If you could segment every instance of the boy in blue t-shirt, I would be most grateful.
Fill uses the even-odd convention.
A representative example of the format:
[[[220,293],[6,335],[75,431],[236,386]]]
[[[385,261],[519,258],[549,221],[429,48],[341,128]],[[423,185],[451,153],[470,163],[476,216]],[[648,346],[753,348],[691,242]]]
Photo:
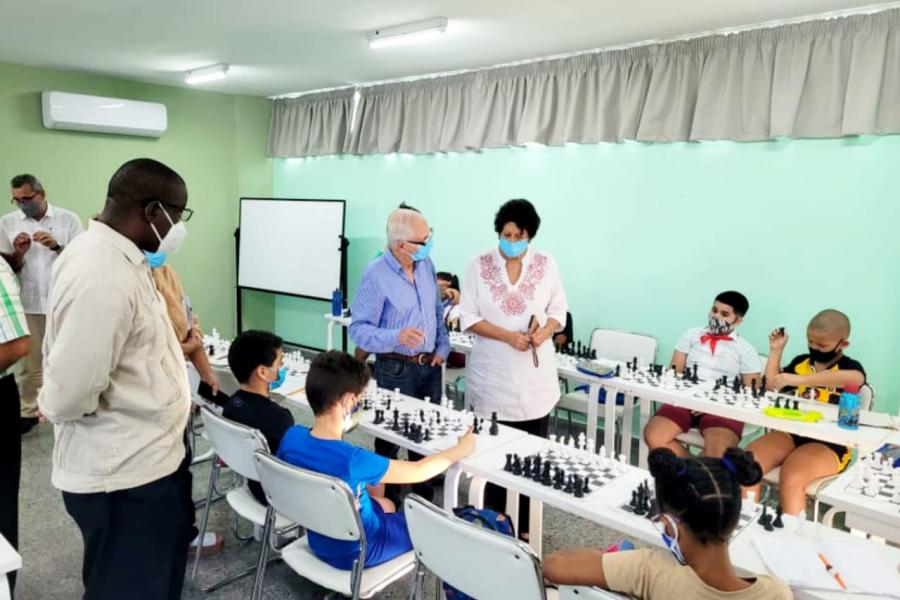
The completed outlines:
[[[369,372],[365,363],[343,352],[331,351],[318,354],[312,362],[306,381],[306,395],[316,418],[312,429],[297,424],[284,435],[277,454],[278,458],[300,467],[340,478],[355,492],[367,543],[365,567],[375,566],[412,550],[405,518],[378,488],[383,484],[411,484],[425,481],[442,473],[456,462],[470,455],[475,450],[475,437],[470,431],[460,437],[457,445],[447,450],[415,461],[390,460],[363,448],[354,446],[342,440],[343,434],[355,426],[362,396],[369,379]],[[309,546],[320,559],[336,568],[350,570],[359,555],[359,543],[329,538],[308,530]]]

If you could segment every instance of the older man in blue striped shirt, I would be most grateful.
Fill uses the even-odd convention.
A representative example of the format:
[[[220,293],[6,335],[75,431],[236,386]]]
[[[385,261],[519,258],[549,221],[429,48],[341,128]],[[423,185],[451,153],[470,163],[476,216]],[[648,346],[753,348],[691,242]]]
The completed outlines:
[[[363,274],[352,305],[352,320],[349,331],[352,340],[359,347],[376,355],[375,376],[379,386],[388,389],[399,389],[403,394],[438,403],[442,395],[442,365],[450,350],[449,336],[443,321],[443,311],[433,263],[428,257],[432,244],[432,232],[425,218],[415,209],[402,205],[389,216],[387,224],[388,245],[383,254],[368,265]],[[376,439],[375,452],[393,458],[397,456],[397,446]]]

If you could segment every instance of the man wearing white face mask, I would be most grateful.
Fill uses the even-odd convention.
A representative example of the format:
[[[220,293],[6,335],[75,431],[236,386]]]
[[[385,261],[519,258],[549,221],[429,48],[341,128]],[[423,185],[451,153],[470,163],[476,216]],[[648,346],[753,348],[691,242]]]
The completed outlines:
[[[190,217],[185,182],[174,170],[152,159],[136,159],[122,165],[110,180],[105,207],[86,233],[75,239],[57,261],[53,270],[44,344],[45,378],[37,404],[56,429],[52,481],[62,491],[66,508],[82,532],[85,550],[82,574],[86,598],[180,599],[189,542],[188,465],[183,438],[190,405],[190,393],[181,349],[162,300],[155,287],[145,252],[176,252],[187,234],[182,221]]]

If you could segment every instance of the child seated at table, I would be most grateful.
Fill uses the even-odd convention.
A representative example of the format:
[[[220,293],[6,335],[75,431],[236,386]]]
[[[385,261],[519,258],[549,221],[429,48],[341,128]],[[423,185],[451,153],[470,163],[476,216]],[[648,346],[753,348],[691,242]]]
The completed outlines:
[[[391,460],[342,440],[343,435],[354,427],[359,415],[360,403],[369,378],[369,371],[365,363],[343,352],[329,351],[320,354],[312,361],[306,382],[306,396],[315,416],[313,428],[295,425],[285,435],[278,453],[280,459],[303,468],[337,477],[345,482],[356,495],[366,540],[365,568],[381,564],[412,549],[405,517],[390,500],[384,497],[381,484],[411,484],[425,481],[442,473],[456,462],[470,455],[475,450],[475,436],[470,431],[459,438],[456,446],[416,461]],[[351,569],[359,554],[359,542],[332,539],[308,530],[309,547],[320,559],[338,569]]]
[[[726,449],[723,458],[702,457],[681,459],[666,447],[652,450],[649,456],[649,468],[655,482],[656,498],[661,512],[653,519],[667,549],[651,548],[613,552],[605,552],[592,548],[562,550],[545,557],[543,564],[544,577],[551,583],[600,587],[644,600],[681,599],[714,599],[727,598],[735,600],[789,599],[793,596],[787,585],[768,575],[749,578],[739,577],[730,559],[728,546],[731,535],[739,520],[741,505],[741,487],[759,482],[762,470],[751,454],[736,447]]]
[[[223,417],[261,431],[272,453],[276,452],[286,431],[295,423],[290,411],[269,399],[268,392],[283,383],[286,369],[282,366],[283,354],[283,340],[270,332],[249,330],[240,334],[233,340],[228,353],[228,364],[239,384],[239,389],[230,397],[223,410]],[[268,504],[259,482],[251,481],[247,484],[252,494],[262,504]]]
[[[744,295],[736,291],[725,291],[716,296],[708,317],[708,326],[688,329],[676,343],[671,362],[672,367],[679,373],[696,368],[699,380],[716,380],[726,376],[731,380],[737,376],[741,377],[745,386],[750,386],[754,379],[759,380],[761,366],[757,350],[735,331],[748,311],[750,304]],[[644,438],[650,448],[667,447],[680,457],[690,456],[688,449],[676,440],[676,436],[698,426],[704,440],[703,455],[721,457],[726,448],[737,445],[743,433],[744,423],[722,417],[695,412],[685,408],[663,405],[650,420],[644,430]]]
[[[862,386],[867,382],[863,366],[843,353],[849,345],[850,321],[841,311],[826,309],[814,316],[807,328],[808,352],[797,356],[781,370],[782,355],[789,337],[782,327],[774,330],[770,334],[770,352],[766,367],[767,387],[771,390],[797,395],[825,403],[837,404],[844,387],[849,385]],[[849,447],[773,430],[747,446],[757,458],[765,474],[780,465],[779,484],[780,501],[786,514],[797,515],[804,511],[806,506],[805,490],[810,483],[817,479],[840,473],[848,465],[851,455]],[[758,488],[753,488],[757,498],[760,494]]]

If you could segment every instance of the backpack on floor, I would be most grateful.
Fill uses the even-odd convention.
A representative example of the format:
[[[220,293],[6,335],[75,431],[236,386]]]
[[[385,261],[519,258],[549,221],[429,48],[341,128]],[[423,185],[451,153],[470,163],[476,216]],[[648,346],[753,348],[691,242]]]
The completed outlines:
[[[455,516],[467,522],[472,523],[482,528],[497,532],[508,536],[515,537],[514,527],[510,518],[505,514],[489,509],[477,509],[470,505],[453,509]],[[442,583],[443,590],[447,600],[477,600],[459,591],[446,583]]]

